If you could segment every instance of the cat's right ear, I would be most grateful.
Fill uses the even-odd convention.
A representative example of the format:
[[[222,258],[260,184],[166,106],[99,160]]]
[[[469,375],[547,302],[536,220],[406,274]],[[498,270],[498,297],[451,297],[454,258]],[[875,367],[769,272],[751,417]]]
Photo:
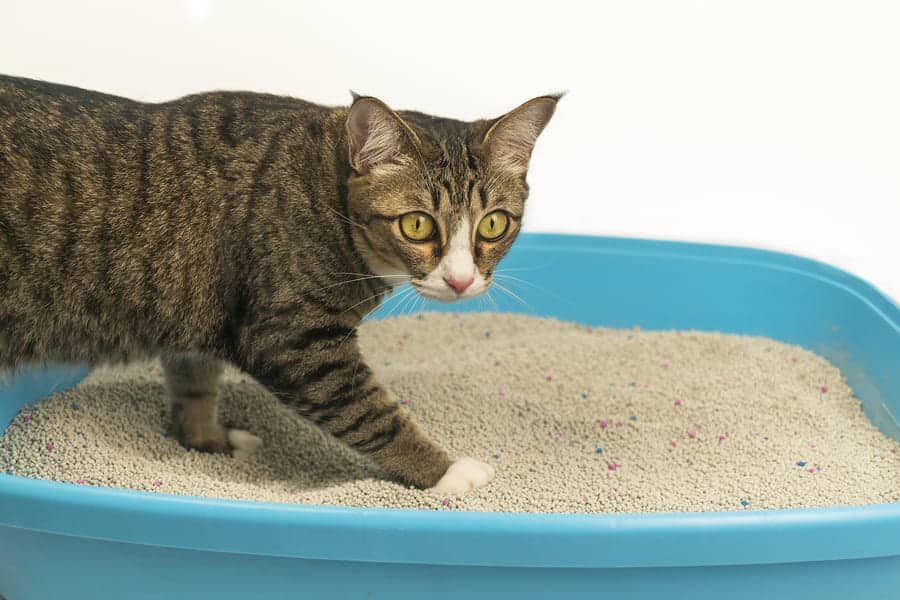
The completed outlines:
[[[389,163],[401,164],[409,157],[412,145],[419,143],[418,137],[399,116],[384,103],[376,98],[358,96],[354,95],[354,101],[350,109],[346,124],[348,136],[350,166],[358,173],[363,174],[370,171],[377,166]]]

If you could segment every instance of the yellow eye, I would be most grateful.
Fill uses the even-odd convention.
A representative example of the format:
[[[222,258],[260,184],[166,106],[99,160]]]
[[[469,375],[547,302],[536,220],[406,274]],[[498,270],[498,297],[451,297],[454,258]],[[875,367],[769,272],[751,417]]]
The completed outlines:
[[[485,216],[481,221],[478,227],[478,232],[481,237],[488,241],[493,241],[498,239],[505,234],[508,228],[509,220],[507,214],[503,211],[495,211]]]
[[[435,228],[435,223],[433,218],[428,214],[421,212],[412,212],[400,216],[400,225],[403,235],[413,242],[422,242],[431,239]]]

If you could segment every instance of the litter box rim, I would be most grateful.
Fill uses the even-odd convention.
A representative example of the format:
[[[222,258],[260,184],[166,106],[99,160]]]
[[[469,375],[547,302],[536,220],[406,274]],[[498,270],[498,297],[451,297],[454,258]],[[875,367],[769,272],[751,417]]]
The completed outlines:
[[[703,566],[782,563],[900,556],[900,503],[850,507],[699,513],[608,514],[525,514],[349,508],[219,500],[48,482],[1,474],[0,479],[0,529],[8,527],[90,539],[215,552],[329,560],[446,565],[591,568]],[[825,281],[862,300],[891,329],[900,335],[900,307],[868,282],[835,267],[806,258],[765,250],[681,242],[527,233],[516,243],[520,250],[538,251],[542,248],[587,253],[595,252],[760,264]],[[85,373],[53,375],[68,378],[63,385],[72,386]],[[15,397],[18,407],[38,399]]]

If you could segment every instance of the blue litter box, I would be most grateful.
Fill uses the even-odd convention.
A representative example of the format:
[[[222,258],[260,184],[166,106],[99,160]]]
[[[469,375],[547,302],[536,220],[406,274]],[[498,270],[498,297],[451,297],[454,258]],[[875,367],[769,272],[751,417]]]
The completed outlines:
[[[683,514],[553,515],[340,508],[224,501],[68,485],[0,475],[0,594],[8,600],[255,599],[475,599],[586,598],[795,599],[900,598],[900,504],[835,508]],[[541,287],[517,289],[530,306],[497,297],[502,309],[612,327],[713,330],[767,336],[813,350],[840,366],[873,422],[890,437],[900,437],[900,308],[871,285],[838,269],[803,258],[757,250],[706,245],[575,236],[525,234],[502,265]],[[74,385],[87,371],[73,368],[24,372],[0,389],[0,427],[5,427],[21,408],[47,394]],[[433,307],[429,310],[477,310],[479,303]]]

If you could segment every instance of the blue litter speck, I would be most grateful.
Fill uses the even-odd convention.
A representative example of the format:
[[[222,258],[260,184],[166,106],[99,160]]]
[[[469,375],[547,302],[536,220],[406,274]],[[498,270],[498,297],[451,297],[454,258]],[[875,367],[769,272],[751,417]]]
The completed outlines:
[[[743,500],[742,499],[741,504],[743,507],[747,507],[749,504],[749,502],[745,500]]]
[[[75,410],[79,410],[80,409],[80,405],[78,403],[74,402],[73,401],[70,405],[71,409]]]
[[[385,361],[384,364],[385,367],[389,367],[391,364],[391,362],[389,361]]]
[[[498,459],[500,458],[500,454],[498,453],[493,453],[491,458]]]
[[[633,415],[628,418],[632,421],[637,421],[637,417],[634,415]]]
[[[597,447],[596,449],[596,453],[598,454],[602,454],[603,452],[603,448],[601,447]]]
[[[169,438],[170,437],[170,433],[167,431],[163,433],[163,437],[165,438]]]
[[[627,385],[630,387],[634,387],[636,386],[636,382],[631,382]]]
[[[588,397],[588,393],[586,392],[582,392],[581,394],[581,398],[583,399],[587,399]]]
[[[768,436],[763,436],[763,440],[766,441],[768,441],[769,437],[768,439]]]
[[[485,331],[484,335],[486,336],[484,337],[489,337],[491,336],[491,332],[489,331]]]
[[[797,466],[802,467],[806,466],[806,461],[801,461],[803,460],[796,462]]]

